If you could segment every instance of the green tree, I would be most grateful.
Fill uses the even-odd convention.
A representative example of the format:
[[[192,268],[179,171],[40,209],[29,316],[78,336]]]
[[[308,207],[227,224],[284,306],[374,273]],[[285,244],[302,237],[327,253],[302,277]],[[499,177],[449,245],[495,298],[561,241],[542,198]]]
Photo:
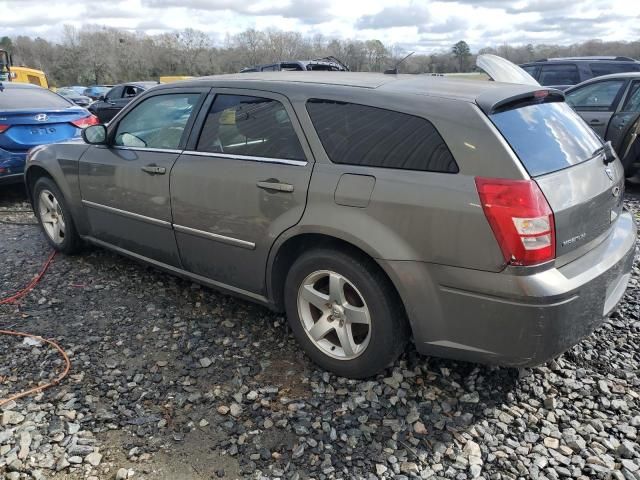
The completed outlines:
[[[468,58],[471,56],[470,47],[465,41],[461,40],[455,44],[452,48],[452,53],[458,61],[459,65],[459,71],[462,72],[465,70]]]

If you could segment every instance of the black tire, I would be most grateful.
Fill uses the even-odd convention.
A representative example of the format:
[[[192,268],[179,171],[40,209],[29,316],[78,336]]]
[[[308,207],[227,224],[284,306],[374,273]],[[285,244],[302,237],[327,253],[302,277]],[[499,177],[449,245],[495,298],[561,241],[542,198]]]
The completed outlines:
[[[70,210],[62,193],[54,181],[47,177],[42,177],[36,181],[33,190],[33,203],[34,211],[44,235],[50,245],[57,251],[70,255],[78,252],[82,245],[82,241],[77,232]],[[65,226],[63,240],[58,243],[52,238],[45,228],[41,216],[40,210],[41,194],[46,191],[50,192],[56,199],[63,217]]]
[[[284,297],[286,312],[290,326],[296,338],[310,358],[322,368],[348,378],[365,378],[376,374],[394,362],[404,350],[409,336],[409,330],[404,309],[387,277],[372,260],[357,254],[351,255],[337,250],[324,248],[307,251],[297,259],[288,273],[285,285]],[[367,346],[356,358],[348,359],[333,358],[312,341],[305,328],[298,307],[298,292],[306,278],[315,272],[328,270],[343,276],[356,288],[368,308],[370,319],[370,335]]]

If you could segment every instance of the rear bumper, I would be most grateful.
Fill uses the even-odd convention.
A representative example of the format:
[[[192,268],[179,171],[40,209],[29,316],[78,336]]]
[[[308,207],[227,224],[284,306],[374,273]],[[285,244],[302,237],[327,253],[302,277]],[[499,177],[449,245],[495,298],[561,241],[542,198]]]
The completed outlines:
[[[17,183],[22,182],[27,152],[10,152],[6,150],[0,149],[0,184]]]
[[[552,268],[532,274],[510,269],[496,273],[414,262],[385,261],[381,262],[398,288],[410,319],[417,348],[421,353],[470,361],[522,367],[540,364],[567,350],[593,331],[616,306],[622,297],[629,280],[636,248],[637,228],[630,213],[623,212],[607,239],[587,254],[560,268]]]

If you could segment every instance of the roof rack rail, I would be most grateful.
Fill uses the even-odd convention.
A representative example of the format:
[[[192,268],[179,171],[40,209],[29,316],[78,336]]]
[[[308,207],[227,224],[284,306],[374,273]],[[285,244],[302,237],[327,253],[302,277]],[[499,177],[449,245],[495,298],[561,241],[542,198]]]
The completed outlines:
[[[624,56],[575,56],[573,57],[558,57],[544,58],[535,61],[537,62],[560,61],[616,61],[635,62],[636,60],[630,57]]]

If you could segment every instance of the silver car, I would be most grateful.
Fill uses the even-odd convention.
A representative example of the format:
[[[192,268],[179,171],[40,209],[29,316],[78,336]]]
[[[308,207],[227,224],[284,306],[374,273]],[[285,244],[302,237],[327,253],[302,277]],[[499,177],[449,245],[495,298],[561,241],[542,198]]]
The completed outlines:
[[[411,337],[422,354],[514,366],[533,366],[556,356],[593,331],[617,305],[627,286],[635,250],[636,225],[623,206],[624,170],[613,153],[564,101],[563,93],[542,87],[433,77],[353,73],[277,72],[218,76],[154,87],[134,100],[108,124],[85,128],[84,141],[38,147],[29,154],[25,178],[34,209],[49,242],[61,252],[75,253],[84,242],[102,246],[164,270],[286,312],[293,333],[309,356],[322,367],[347,377],[369,377],[395,361]]]

